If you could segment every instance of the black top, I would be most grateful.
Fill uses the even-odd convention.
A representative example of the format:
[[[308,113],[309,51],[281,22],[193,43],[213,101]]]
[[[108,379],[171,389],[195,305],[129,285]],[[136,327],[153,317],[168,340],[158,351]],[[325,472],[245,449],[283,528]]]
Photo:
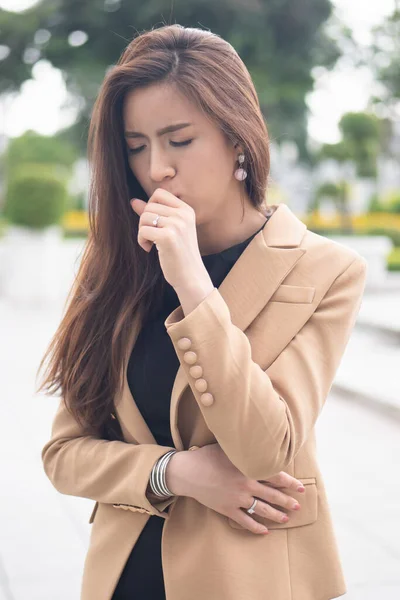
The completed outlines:
[[[159,445],[174,447],[170,429],[170,400],[174,382],[180,363],[164,323],[169,314],[181,304],[174,288],[165,281],[165,289],[160,309],[147,321],[140,331],[129,360],[127,370],[127,377],[129,386],[136,403],[143,417]],[[111,600],[129,600],[133,597],[137,600],[165,600],[161,558],[161,534],[165,520],[157,515],[151,515],[141,533],[128,559]],[[262,227],[247,239],[218,253],[202,256],[203,263],[214,285],[218,288],[246,247],[257,233],[266,225],[267,219]]]

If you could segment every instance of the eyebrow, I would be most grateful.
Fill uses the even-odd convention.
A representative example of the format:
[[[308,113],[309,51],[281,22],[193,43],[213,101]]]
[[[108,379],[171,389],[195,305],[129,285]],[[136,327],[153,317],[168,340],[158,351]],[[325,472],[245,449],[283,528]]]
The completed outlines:
[[[190,123],[177,123],[160,129],[156,132],[157,136],[161,136],[167,133],[173,132],[184,128],[193,125]],[[145,135],[139,132],[131,131],[125,131],[125,137],[130,138],[146,137]]]

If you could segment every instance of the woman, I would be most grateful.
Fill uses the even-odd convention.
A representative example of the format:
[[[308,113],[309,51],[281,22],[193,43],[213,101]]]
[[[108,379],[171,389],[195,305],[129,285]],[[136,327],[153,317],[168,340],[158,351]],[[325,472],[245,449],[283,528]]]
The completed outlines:
[[[359,309],[365,280],[366,262],[352,250],[310,232],[285,204],[266,208],[264,202],[269,170],[269,145],[267,132],[250,75],[230,44],[210,32],[173,25],[143,33],[129,44],[116,66],[107,73],[95,105],[90,129],[89,156],[92,167],[89,238],[63,320],[41,364],[52,354],[43,388],[63,392],[50,439],[42,451],[44,470],[59,492],[96,500],[82,586],[81,600],[206,600],[326,600],[343,595],[346,590],[323,482],[316,458],[314,425],[328,394]]]

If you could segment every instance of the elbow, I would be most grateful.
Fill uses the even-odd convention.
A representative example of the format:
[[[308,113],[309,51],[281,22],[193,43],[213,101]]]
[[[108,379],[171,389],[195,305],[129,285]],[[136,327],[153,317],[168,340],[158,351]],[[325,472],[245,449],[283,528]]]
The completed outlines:
[[[295,457],[296,452],[294,451],[295,445],[291,440],[288,431],[280,443],[272,444],[270,442],[266,445],[259,447],[263,449],[247,457],[241,470],[244,475],[251,479],[259,481],[268,479],[282,471],[288,470]]]
[[[42,450],[41,455],[43,468],[46,475],[56,490],[61,493],[66,493],[63,488],[62,483],[62,477],[60,477],[60,466],[59,462],[61,449],[61,445],[57,443],[52,442],[48,442]]]

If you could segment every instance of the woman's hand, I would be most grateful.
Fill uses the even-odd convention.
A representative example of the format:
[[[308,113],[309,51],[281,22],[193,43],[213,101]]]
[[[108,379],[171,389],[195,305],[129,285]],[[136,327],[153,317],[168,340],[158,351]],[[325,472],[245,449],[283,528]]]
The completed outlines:
[[[192,207],[169,192],[158,187],[147,202],[136,198],[131,200],[131,205],[134,211],[140,216],[138,238],[138,243],[145,251],[149,252],[154,242],[157,248],[161,267],[166,281],[176,290],[189,288],[198,282],[203,283],[211,281],[201,258],[197,237],[195,212]],[[157,227],[152,224],[158,214],[160,217]]]
[[[270,503],[277,505],[288,510],[298,510],[300,506],[297,501],[277,488],[283,488],[295,491],[304,491],[301,482],[282,471],[265,482],[261,483],[246,477],[233,465],[217,443],[214,443],[190,452],[186,451],[175,453],[168,464],[166,476],[167,485],[173,494],[192,497],[202,504],[232,519],[245,528],[254,533],[265,533],[269,530],[245,512],[252,505],[254,497],[258,498],[254,514],[271,519],[277,522],[285,522],[290,519],[286,514],[272,507]]]

